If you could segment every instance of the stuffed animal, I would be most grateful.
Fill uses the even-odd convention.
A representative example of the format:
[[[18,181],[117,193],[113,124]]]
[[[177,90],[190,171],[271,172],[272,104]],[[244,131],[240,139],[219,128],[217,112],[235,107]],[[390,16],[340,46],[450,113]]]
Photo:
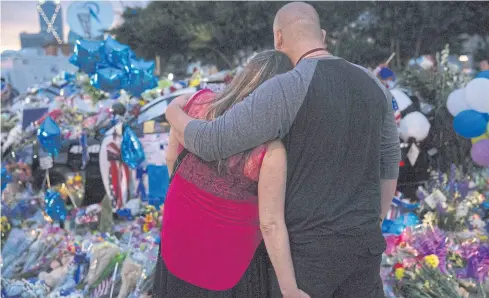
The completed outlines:
[[[40,281],[41,280],[50,288],[52,289],[58,286],[65,278],[69,271],[69,267],[73,260],[73,256],[70,254],[64,254],[59,260],[55,260],[51,263],[51,267],[52,271],[48,273],[46,272],[41,272],[38,277]]]

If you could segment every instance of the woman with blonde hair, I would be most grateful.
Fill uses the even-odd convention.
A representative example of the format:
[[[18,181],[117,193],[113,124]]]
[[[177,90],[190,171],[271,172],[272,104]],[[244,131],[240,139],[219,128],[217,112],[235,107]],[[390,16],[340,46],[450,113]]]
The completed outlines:
[[[183,148],[171,132],[167,156],[169,169],[173,176],[165,203],[160,250],[152,297],[226,297],[268,297],[268,271],[270,259],[276,272],[281,287],[289,297],[309,297],[297,288],[290,252],[289,240],[284,218],[284,206],[286,175],[286,152],[280,140],[270,142],[217,162],[206,162]],[[208,120],[215,119],[253,92],[259,85],[277,75],[291,70],[294,66],[285,54],[275,51],[264,51],[253,57],[222,93],[216,94],[209,90],[201,90],[192,96],[184,109],[192,117]],[[271,259],[266,256],[263,239]]]

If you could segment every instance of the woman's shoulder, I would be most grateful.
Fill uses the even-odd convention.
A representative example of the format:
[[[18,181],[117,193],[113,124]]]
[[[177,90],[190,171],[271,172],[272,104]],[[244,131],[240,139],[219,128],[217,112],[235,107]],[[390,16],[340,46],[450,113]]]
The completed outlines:
[[[188,115],[198,119],[204,119],[206,115],[208,107],[212,103],[214,99],[216,94],[212,90],[208,89],[204,89],[197,92],[191,97],[187,103],[184,108]]]

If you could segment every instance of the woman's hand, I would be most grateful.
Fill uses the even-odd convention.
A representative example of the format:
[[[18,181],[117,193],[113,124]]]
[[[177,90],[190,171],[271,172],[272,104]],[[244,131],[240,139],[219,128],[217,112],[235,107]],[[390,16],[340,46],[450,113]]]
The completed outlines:
[[[183,109],[187,103],[190,98],[191,98],[193,94],[186,94],[177,97],[171,101],[168,107],[177,107],[181,109]]]
[[[284,298],[311,298],[309,295],[300,289],[299,288],[295,288],[295,289],[288,292],[284,292],[283,295]]]

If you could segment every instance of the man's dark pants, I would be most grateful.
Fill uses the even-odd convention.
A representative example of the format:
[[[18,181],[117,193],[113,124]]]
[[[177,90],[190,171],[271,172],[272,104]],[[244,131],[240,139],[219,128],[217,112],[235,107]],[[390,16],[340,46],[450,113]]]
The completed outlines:
[[[307,293],[313,298],[384,298],[383,285],[380,276],[380,266],[383,253],[386,247],[385,241],[379,229],[359,236],[343,235],[338,234],[321,236],[313,241],[303,241],[291,244],[294,265],[298,287]],[[282,297],[273,269],[270,267],[271,285],[271,298]]]

